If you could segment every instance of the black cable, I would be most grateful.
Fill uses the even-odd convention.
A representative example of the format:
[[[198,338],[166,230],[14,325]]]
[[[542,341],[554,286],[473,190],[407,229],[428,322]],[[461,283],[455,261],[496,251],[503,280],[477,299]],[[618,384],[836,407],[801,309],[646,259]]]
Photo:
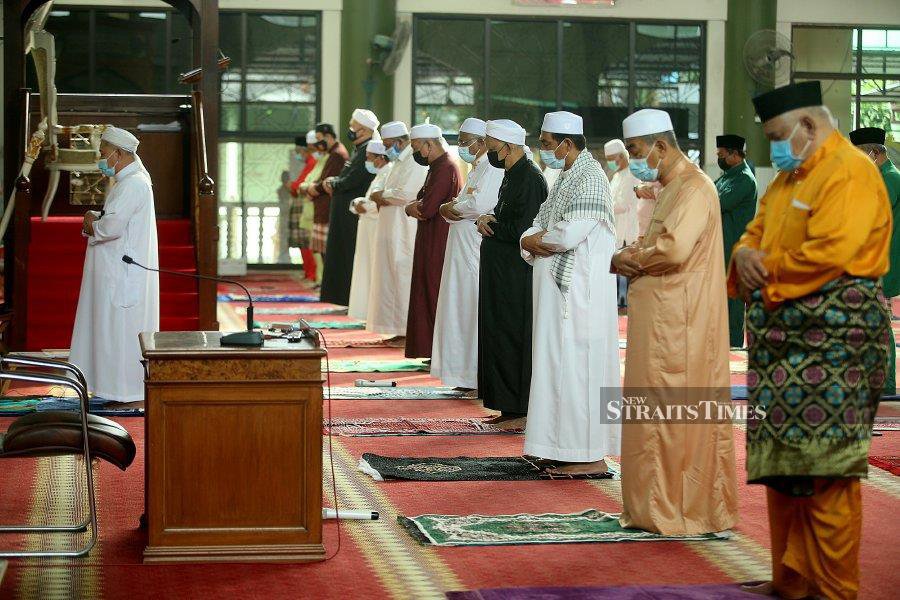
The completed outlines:
[[[336,474],[334,464],[332,429],[332,410],[331,377],[330,362],[328,350],[324,335],[319,330],[314,329],[321,345],[325,351],[326,369],[327,407],[328,446],[330,467],[332,482],[333,501],[335,513],[335,519],[337,527],[337,548],[333,555],[325,557],[325,561],[331,560],[340,552],[342,539],[341,530],[341,522],[338,505],[338,501],[336,485]]]

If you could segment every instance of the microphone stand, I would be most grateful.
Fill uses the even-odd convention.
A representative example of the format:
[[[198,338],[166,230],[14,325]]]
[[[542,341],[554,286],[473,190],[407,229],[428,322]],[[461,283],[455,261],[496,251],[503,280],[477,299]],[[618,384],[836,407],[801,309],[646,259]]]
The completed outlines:
[[[127,264],[131,264],[148,271],[185,277],[208,280],[236,285],[242,289],[247,296],[249,302],[246,314],[247,331],[238,332],[225,335],[220,338],[220,346],[248,347],[263,347],[264,339],[262,332],[253,330],[254,312],[252,296],[247,288],[239,282],[221,278],[146,267],[136,262],[129,255],[123,255],[121,260]]]

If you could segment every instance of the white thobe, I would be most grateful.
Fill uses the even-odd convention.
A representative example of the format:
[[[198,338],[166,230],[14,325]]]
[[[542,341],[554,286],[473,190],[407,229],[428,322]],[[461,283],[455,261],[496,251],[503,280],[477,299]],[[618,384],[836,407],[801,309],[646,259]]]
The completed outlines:
[[[615,173],[610,183],[610,192],[613,202],[613,207],[616,224],[616,247],[620,248],[630,244],[636,240],[639,234],[638,216],[637,212],[639,200],[633,189],[641,183],[631,172],[628,167]]]
[[[141,401],[144,397],[143,370],[138,336],[142,332],[154,332],[159,330],[159,275],[122,261],[123,255],[129,255],[136,262],[151,268],[158,268],[158,251],[156,221],[152,185],[149,175],[136,161],[120,171],[104,205],[105,214],[93,223],[94,235],[89,237],[69,359],[84,372],[90,390],[98,397],[121,402]]]
[[[389,163],[377,171],[364,197],[357,198],[348,206],[351,213],[359,215],[349,300],[348,315],[353,318],[362,320],[366,319],[371,277],[374,264],[374,256],[375,236],[379,215],[377,206],[374,201],[369,199],[373,193],[383,191],[385,181],[393,166]],[[365,212],[360,212],[361,207]]]
[[[561,169],[554,169],[545,166],[542,171],[544,177],[547,184],[548,190],[552,190],[553,187],[561,172]]]
[[[491,166],[485,154],[478,159],[469,174],[465,185],[454,206],[463,217],[462,221],[448,221],[450,225],[441,279],[441,285],[436,312],[432,353],[431,376],[440,379],[447,387],[477,388],[478,337],[478,304],[481,236],[474,225],[477,218],[492,211],[498,199],[499,190],[505,171]]]
[[[598,220],[558,221],[550,226],[542,241],[558,252],[575,249],[575,259],[567,300],[563,296],[551,272],[552,258],[535,257],[522,249],[522,257],[533,266],[533,302],[532,375],[524,449],[526,455],[568,462],[591,462],[620,453],[620,424],[609,417],[609,403],[620,401],[621,396],[615,275],[610,273],[610,261],[615,248],[615,232]],[[536,224],[521,237],[537,233],[542,228]]]
[[[405,336],[410,292],[414,246],[418,221],[408,216],[405,211],[405,206],[416,199],[418,193],[424,184],[429,169],[414,162],[412,147],[408,145],[394,162],[391,171],[386,180],[382,198],[391,204],[380,208],[375,235],[375,255],[370,284],[366,330],[383,335]]]

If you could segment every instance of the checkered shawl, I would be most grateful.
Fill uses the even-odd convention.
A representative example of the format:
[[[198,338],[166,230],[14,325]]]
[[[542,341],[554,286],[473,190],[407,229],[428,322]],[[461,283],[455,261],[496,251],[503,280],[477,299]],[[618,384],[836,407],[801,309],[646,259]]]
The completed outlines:
[[[596,220],[606,224],[611,230],[615,232],[615,224],[612,200],[607,177],[599,164],[587,150],[583,150],[568,171],[561,175],[554,185],[547,199],[541,206],[535,221],[542,229],[547,230],[559,221]],[[562,293],[567,293],[571,280],[575,259],[574,249],[565,252],[554,254],[552,259],[551,271],[558,286]]]

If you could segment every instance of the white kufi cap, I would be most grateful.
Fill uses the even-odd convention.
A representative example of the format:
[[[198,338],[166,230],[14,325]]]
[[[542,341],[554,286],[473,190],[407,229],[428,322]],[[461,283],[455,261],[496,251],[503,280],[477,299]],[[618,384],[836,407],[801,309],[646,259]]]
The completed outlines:
[[[625,118],[622,125],[623,131],[623,138],[627,139],[647,135],[661,133],[674,130],[671,119],[668,113],[664,111],[656,109],[642,109],[632,114]]]
[[[442,137],[442,132],[439,126],[429,123],[416,125],[411,129],[409,134],[411,139],[436,139]]]
[[[573,113],[565,111],[545,113],[541,130],[545,132],[564,134],[579,134],[583,135],[583,121],[582,117]]]
[[[393,121],[383,125],[380,131],[382,139],[386,139],[395,138],[408,135],[410,133],[405,123],[401,121]]]
[[[606,157],[613,156],[620,154],[627,154],[627,150],[623,141],[619,139],[614,139],[604,144],[604,154]]]
[[[486,122],[486,135],[501,141],[520,146],[525,144],[526,131],[521,126],[513,121],[506,119],[499,119]]]
[[[366,152],[368,153],[384,155],[386,154],[386,149],[383,143],[379,141],[370,141],[366,147]]]
[[[312,145],[316,143],[317,141],[316,134],[314,130],[311,130],[307,132],[305,137],[307,145]]]
[[[101,136],[101,140],[132,153],[135,153],[139,144],[139,140],[131,133],[123,129],[109,125]]]
[[[370,110],[358,108],[352,112],[352,119],[361,125],[375,131],[379,125],[379,121],[375,113]]]
[[[482,136],[486,136],[486,122],[480,119],[471,117],[464,120],[459,129],[459,133],[468,133],[473,135]]]

